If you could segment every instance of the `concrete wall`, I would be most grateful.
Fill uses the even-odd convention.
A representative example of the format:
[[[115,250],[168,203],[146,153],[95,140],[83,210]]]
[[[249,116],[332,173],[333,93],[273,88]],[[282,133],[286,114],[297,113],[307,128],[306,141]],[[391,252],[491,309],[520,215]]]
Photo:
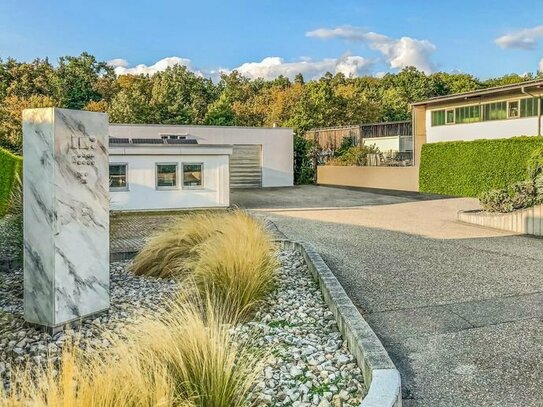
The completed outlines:
[[[396,190],[415,191],[419,190],[419,167],[373,167],[351,166],[319,166],[317,169],[317,183],[324,185],[335,185]]]
[[[128,191],[110,191],[111,210],[166,210],[202,207],[227,207],[229,203],[229,155],[123,155],[115,154],[115,148],[110,153],[110,163],[128,163]],[[156,163],[178,163],[178,188],[173,190],[156,190]],[[202,189],[182,189],[182,162],[191,163],[200,162],[204,164]]]
[[[426,133],[427,142],[431,143],[445,141],[469,141],[479,139],[489,139],[506,138],[524,135],[537,135],[538,129],[538,117],[497,120],[462,124],[456,124],[437,126],[431,126],[431,111],[427,109],[426,114]]]
[[[539,236],[543,236],[543,205],[537,205],[533,207],[519,210],[509,213],[487,213],[480,211],[462,211],[458,213],[458,219],[463,222],[469,223],[492,228],[524,234]]]
[[[420,164],[422,146],[426,141],[426,115],[425,106],[413,106],[412,116],[414,141],[414,165],[418,167]]]
[[[262,128],[240,127],[200,126],[154,125],[122,125],[110,124],[110,137],[144,138],[160,138],[161,134],[173,134],[186,135],[197,140],[199,144],[253,144],[262,145],[262,183],[262,187],[293,186],[293,130],[288,128]]]

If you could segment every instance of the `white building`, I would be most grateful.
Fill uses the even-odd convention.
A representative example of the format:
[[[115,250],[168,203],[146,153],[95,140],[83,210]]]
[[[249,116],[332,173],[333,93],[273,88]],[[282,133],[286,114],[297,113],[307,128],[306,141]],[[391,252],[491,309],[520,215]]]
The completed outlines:
[[[110,137],[114,138],[143,139],[175,139],[194,140],[200,145],[232,145],[232,154],[230,160],[230,184],[231,188],[256,187],[280,187],[293,185],[293,131],[289,128],[266,128],[223,126],[148,125],[122,125],[110,124]]]
[[[541,99],[543,95],[543,80],[535,80],[522,83],[502,86],[469,92],[434,98],[413,104],[413,117],[416,140],[429,143],[445,141],[469,141],[479,139],[507,138],[524,135],[541,135],[541,116],[543,112],[541,105]]]
[[[169,210],[191,208],[229,207],[230,188],[252,188],[293,185],[293,133],[291,129],[199,126],[125,125],[110,125],[110,147],[109,152],[111,209],[119,211]]]

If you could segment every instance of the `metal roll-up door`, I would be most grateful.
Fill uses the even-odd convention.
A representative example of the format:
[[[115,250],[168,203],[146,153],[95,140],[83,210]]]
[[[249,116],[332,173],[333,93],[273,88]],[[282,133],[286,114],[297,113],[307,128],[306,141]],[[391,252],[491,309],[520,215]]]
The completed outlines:
[[[233,145],[233,151],[230,157],[230,184],[231,188],[260,188],[262,185],[262,145]]]

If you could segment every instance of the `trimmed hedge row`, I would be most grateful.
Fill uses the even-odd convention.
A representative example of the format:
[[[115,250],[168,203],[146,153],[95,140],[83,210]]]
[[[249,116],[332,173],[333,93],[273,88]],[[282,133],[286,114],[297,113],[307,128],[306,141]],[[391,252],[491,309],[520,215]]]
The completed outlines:
[[[529,136],[523,136],[504,139],[484,139],[466,142],[462,141],[423,144],[419,176],[420,191],[448,195],[459,196],[476,197],[483,192],[493,189],[502,188],[519,181],[527,179],[527,163],[534,150],[543,146],[543,137]]]
[[[22,175],[22,157],[15,155],[8,151],[0,148],[0,216],[3,216],[6,212],[8,208],[12,187],[15,180],[15,173]]]

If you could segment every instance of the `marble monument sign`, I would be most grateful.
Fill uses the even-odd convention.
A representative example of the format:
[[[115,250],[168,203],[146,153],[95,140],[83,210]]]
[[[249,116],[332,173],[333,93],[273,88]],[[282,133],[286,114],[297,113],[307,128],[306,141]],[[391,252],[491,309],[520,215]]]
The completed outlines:
[[[23,148],[24,228],[24,307],[25,319],[29,322],[56,329],[67,323],[109,308],[109,203],[108,120],[107,114],[54,108],[27,109],[23,113]]]

